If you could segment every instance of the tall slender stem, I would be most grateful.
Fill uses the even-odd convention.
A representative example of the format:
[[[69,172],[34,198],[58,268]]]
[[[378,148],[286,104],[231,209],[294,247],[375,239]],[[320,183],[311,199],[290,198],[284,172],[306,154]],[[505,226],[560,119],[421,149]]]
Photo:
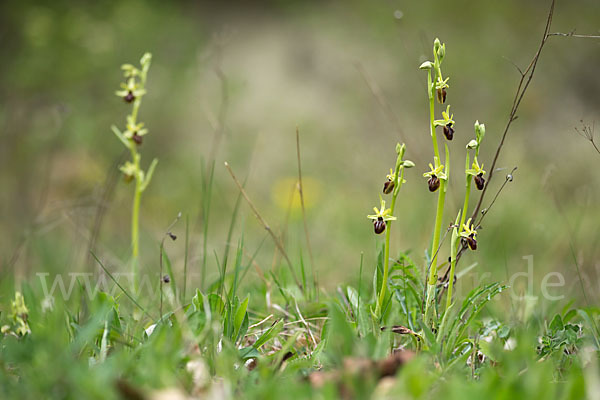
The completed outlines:
[[[459,233],[462,232],[464,223],[465,223],[466,214],[468,210],[468,208],[470,196],[471,185],[472,179],[470,175],[467,175],[466,186],[465,201],[464,199],[463,209],[459,226]]]
[[[137,150],[137,145],[132,140],[128,140],[127,145],[131,153],[132,161],[134,165],[135,191],[133,201],[131,223],[131,260],[132,286],[134,293],[137,293],[138,287],[139,261],[139,219],[141,196],[152,175],[156,161],[153,161],[153,164],[148,171],[148,176],[146,177],[140,166],[140,155]],[[137,123],[137,119],[142,100],[142,96],[138,96],[134,101],[130,117],[130,124],[135,127]],[[140,72],[140,84],[143,91],[145,88],[147,73],[150,65],[150,61],[144,62],[145,55],[142,59],[142,69]]]
[[[472,176],[466,173],[466,188],[463,208],[458,226],[454,228],[451,243],[451,254],[450,261],[451,265],[448,277],[448,288],[445,312],[447,312],[451,305],[452,299],[452,295],[455,272],[455,267],[456,267],[460,233],[464,230],[463,226],[464,226],[466,215],[468,210],[472,180]],[[470,157],[467,149],[465,164],[465,171],[469,170]],[[477,157],[479,151],[479,147],[477,148],[475,157]]]
[[[432,78],[431,71],[428,71],[428,91],[430,114],[430,133],[432,140],[434,151],[434,163],[436,168],[439,164],[440,160],[439,149],[438,147],[434,121],[435,119],[435,89]]]
[[[452,233],[451,246],[451,250],[450,263],[451,263],[449,276],[447,297],[445,310],[444,314],[444,318],[447,318],[446,315],[452,303],[452,296],[454,280],[455,270],[457,260],[457,256],[459,239],[459,227],[455,226],[454,225]],[[456,222],[459,218],[457,215]]]
[[[378,298],[375,314],[379,317],[382,310],[383,302],[385,298],[388,276],[389,278],[389,256],[390,248],[391,226],[393,221],[388,221],[387,224],[386,231],[384,255],[384,267],[381,287]],[[398,179],[398,170],[396,170],[394,180],[397,184],[397,189],[394,189],[390,211],[391,215],[394,215],[394,211],[398,193],[403,182],[404,170],[402,166],[400,175]]]
[[[425,307],[425,317],[426,321],[431,320],[432,304],[435,297],[435,287],[437,280],[437,250],[439,245],[441,225],[443,217],[443,212],[445,200],[446,188],[447,183],[445,179],[441,181],[439,190],[433,236],[431,251],[432,258],[429,272],[429,276],[427,280],[427,297]],[[441,164],[435,129],[435,87],[432,80],[431,69],[428,73],[428,90],[430,114],[430,132],[432,137],[432,141],[434,149],[434,161],[436,169]]]
[[[457,251],[455,249],[454,243],[452,244],[451,253],[451,261],[450,278],[448,285],[447,298],[446,303],[445,312],[447,312],[451,305],[454,279],[455,268],[456,264],[456,255]]]
[[[131,263],[133,284],[134,294],[137,290],[138,286],[138,281],[139,253],[139,214],[141,198],[141,181],[136,178],[135,192],[133,202],[131,226],[131,232],[132,250]]]
[[[445,201],[446,187],[447,184],[445,180],[442,180],[439,191],[434,230],[434,234],[431,251],[432,258],[431,263],[430,273],[429,277],[428,284],[435,285],[437,278],[437,250],[439,245],[443,215]]]
[[[375,312],[376,316],[380,316],[382,307],[386,292],[387,281],[389,273],[389,255],[391,224],[392,221],[388,221],[388,225],[386,231],[385,243],[384,256],[384,267],[382,281]]]

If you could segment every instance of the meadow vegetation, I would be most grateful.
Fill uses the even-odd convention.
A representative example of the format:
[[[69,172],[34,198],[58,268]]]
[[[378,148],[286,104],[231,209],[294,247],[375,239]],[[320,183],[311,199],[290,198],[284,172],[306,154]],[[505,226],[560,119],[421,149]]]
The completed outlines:
[[[539,70],[556,61],[543,58],[551,44],[566,46],[577,40],[587,41],[589,52],[598,39],[595,35],[555,32],[552,21],[561,15],[552,0],[546,19],[528,27],[527,35],[537,38],[528,51],[528,61],[515,63],[516,76],[500,77],[495,69],[485,79],[473,73],[469,65],[483,61],[459,56],[461,47],[434,30],[427,34],[427,53],[414,62],[400,62],[419,82],[410,93],[414,118],[403,124],[375,78],[359,63],[354,66],[379,116],[393,134],[359,139],[339,128],[349,126],[364,104],[355,100],[352,89],[343,89],[326,71],[323,78],[339,91],[348,90],[342,114],[316,112],[319,121],[300,116],[298,124],[272,113],[269,118],[287,127],[287,139],[271,138],[259,145],[234,130],[250,104],[235,103],[244,85],[225,72],[227,46],[217,37],[204,65],[210,65],[215,77],[205,123],[211,133],[200,141],[205,153],[195,154],[196,145],[189,131],[198,128],[196,119],[189,126],[179,120],[185,115],[194,120],[198,106],[182,94],[191,74],[174,74],[164,52],[140,52],[118,61],[121,65],[122,84],[115,73],[109,73],[114,87],[97,86],[93,95],[104,98],[111,117],[103,116],[104,132],[86,129],[85,116],[76,116],[70,131],[83,130],[102,139],[56,139],[56,143],[72,148],[90,140],[92,149],[108,156],[107,175],[84,157],[67,159],[67,168],[82,168],[82,182],[100,181],[92,205],[62,204],[56,199],[79,190],[65,184],[59,191],[43,187],[42,180],[24,179],[26,202],[33,202],[29,184],[41,191],[38,209],[27,208],[25,219],[18,209],[0,231],[22,230],[12,247],[4,244],[0,279],[0,398],[73,398],[73,399],[408,398],[597,399],[600,395],[600,309],[592,268],[598,265],[597,199],[600,195],[597,168],[600,159],[592,123],[582,121],[567,137],[556,167],[538,160],[526,141],[542,141],[555,115],[527,100],[536,93]],[[30,14],[39,21],[26,34],[39,46],[52,24],[42,7]],[[517,118],[535,115],[543,126],[533,139],[517,139]],[[131,25],[162,21],[159,11],[132,6]],[[353,10],[379,22],[378,8],[352,2]],[[64,220],[74,231],[70,234],[43,235]],[[333,144],[310,131],[332,129]],[[57,132],[71,123],[57,110]],[[8,132],[18,118],[0,114]],[[29,149],[38,155],[54,147],[47,144]],[[183,36],[189,27],[182,22],[171,27]],[[336,116],[349,125],[336,126],[327,117]],[[508,263],[520,259],[521,267],[509,271]],[[166,5],[162,18],[178,12]],[[119,64],[112,58],[106,67],[117,71]],[[386,36],[388,27],[384,23],[376,35]],[[410,18],[396,9],[394,19]],[[33,125],[47,122],[54,110]],[[564,197],[574,190],[580,198]],[[66,81],[77,76],[77,65]],[[559,86],[549,92],[559,98]]]

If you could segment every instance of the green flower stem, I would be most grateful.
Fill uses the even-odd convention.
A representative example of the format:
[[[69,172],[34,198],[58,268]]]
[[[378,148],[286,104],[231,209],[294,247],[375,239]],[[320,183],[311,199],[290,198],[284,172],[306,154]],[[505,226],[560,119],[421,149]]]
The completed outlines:
[[[437,280],[437,250],[438,250],[441,233],[441,227],[443,216],[444,207],[447,182],[444,179],[441,183],[437,206],[433,241],[431,250],[431,254],[432,258],[428,284],[435,285]]]
[[[431,253],[432,257],[432,267],[430,271],[430,277],[429,284],[435,284],[435,280],[437,280],[437,266],[436,262],[437,258],[437,250],[439,245],[441,233],[441,228],[443,216],[447,183],[445,180],[441,182],[440,192],[438,196],[438,201],[437,205],[435,225],[434,238],[432,245]]]
[[[425,308],[425,321],[431,320],[431,313],[433,310],[433,302],[435,299],[435,287],[437,280],[437,249],[439,245],[440,235],[445,199],[447,180],[442,180],[439,191],[432,245],[431,252],[432,257],[430,271],[427,283],[427,298]],[[434,160],[436,168],[440,163],[440,158],[435,129],[435,87],[432,81],[431,71],[428,71],[428,78],[429,99],[430,115],[430,133],[431,133],[435,156]],[[446,174],[448,177],[449,169],[446,165]],[[449,162],[447,156],[446,162]]]
[[[136,178],[135,192],[133,202],[131,226],[131,235],[132,249],[131,262],[133,285],[134,292],[137,292],[139,261],[139,214],[142,190],[141,189],[141,181]]]
[[[459,237],[459,229],[456,225],[459,219],[458,215],[455,221],[455,226],[452,231],[451,248],[451,265],[450,269],[447,296],[446,306],[445,310],[445,314],[447,313],[452,303],[452,296],[454,279],[456,263],[456,259],[458,250]],[[443,317],[446,318],[446,316]]]
[[[463,207],[463,211],[460,222],[459,229],[459,233],[462,232],[463,228],[463,224],[465,223],[465,217],[468,210],[469,201],[470,195],[471,184],[472,180],[471,176],[467,176],[466,190],[465,199]]]
[[[387,282],[389,274],[389,260],[391,228],[392,221],[388,221],[386,229],[385,247],[384,254],[384,268],[381,288],[379,294],[375,312],[376,317],[380,317],[386,292]],[[393,215],[399,190],[403,182],[404,169],[402,166],[401,169],[400,177],[398,177],[399,172],[397,167],[393,181],[397,183],[393,193],[392,201],[390,209],[391,210],[390,214]]]
[[[463,229],[463,225],[465,222],[466,214],[467,214],[470,196],[471,186],[472,180],[472,176],[466,173],[466,189],[465,196],[462,213],[460,222],[459,227],[459,235]],[[467,152],[466,161],[466,165],[465,170],[469,169],[469,156]]]
[[[452,301],[452,297],[454,278],[456,263],[456,258],[457,250],[455,244],[456,243],[452,243],[451,252],[451,264],[449,278],[447,294],[447,298],[445,312],[447,312],[451,305]]]
[[[132,208],[131,227],[131,260],[132,288],[134,293],[137,293],[138,287],[139,261],[139,218],[141,199],[143,180],[143,172],[140,166],[140,154],[138,153],[136,144],[129,140],[129,147],[135,168],[135,189]],[[137,117],[140,105],[141,105],[141,98],[137,98],[134,102],[131,114],[132,123],[134,126],[137,122]],[[142,88],[144,84],[145,78],[142,81]]]
[[[438,277],[437,268],[437,253],[439,245],[445,198],[447,182],[442,180],[438,197],[434,234],[431,251],[432,258],[427,285],[427,297],[425,309],[425,321],[432,321],[432,317],[431,313],[435,310],[432,308],[435,297],[435,289]]]
[[[139,261],[139,219],[141,199],[141,195],[149,182],[156,164],[156,160],[153,160],[146,179],[144,172],[141,168],[140,163],[141,155],[138,153],[137,146],[133,141],[127,141],[127,147],[129,148],[134,166],[135,189],[132,208],[131,227],[131,262],[132,286],[134,293],[137,293],[138,285]],[[136,125],[139,111],[142,101],[142,96],[138,96],[134,101],[130,116],[132,125]],[[147,74],[151,62],[144,63],[140,74],[140,87],[145,90]]]
[[[452,301],[452,295],[455,272],[457,252],[458,252],[460,233],[462,233],[468,209],[472,180],[472,176],[466,173],[466,189],[464,202],[459,224],[453,230],[451,245],[451,265],[448,280],[449,278],[447,297],[446,306],[445,310],[448,311]],[[467,151],[465,167],[465,170],[469,169],[470,159]]]
[[[432,140],[434,151],[434,166],[437,168],[440,162],[440,158],[436,135],[434,122],[435,118],[435,86],[432,80],[431,69],[428,72],[428,85],[429,97],[430,119],[430,133]]]

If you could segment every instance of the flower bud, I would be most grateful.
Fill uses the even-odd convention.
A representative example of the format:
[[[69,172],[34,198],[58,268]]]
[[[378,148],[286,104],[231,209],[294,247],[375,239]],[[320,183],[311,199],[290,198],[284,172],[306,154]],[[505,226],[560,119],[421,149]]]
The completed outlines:
[[[136,171],[135,165],[130,162],[127,162],[119,168],[122,173],[123,173],[124,181],[128,182],[132,181],[135,177]]]
[[[442,62],[442,61],[445,56],[445,44],[443,45],[441,45],[437,51],[437,53],[440,63]]]
[[[467,144],[466,148],[469,149],[473,149],[477,147],[478,143],[475,139],[473,139]]]
[[[431,192],[435,192],[440,186],[440,182],[439,178],[435,175],[433,175],[429,178],[428,183],[430,193]]]
[[[396,147],[397,148],[395,149],[397,154],[401,159],[404,155],[406,147],[404,143],[403,144],[397,143]]]
[[[440,88],[442,89],[437,89],[437,97],[438,101],[440,104],[444,104],[446,100],[446,97],[447,93],[445,88]]]
[[[402,162],[402,166],[405,168],[413,168],[415,166],[414,162],[413,162],[409,160],[405,160]]]
[[[376,234],[380,234],[383,233],[386,227],[386,223],[383,219],[382,217],[378,217],[378,219],[373,221],[374,227],[374,231]]]
[[[426,70],[431,70],[433,67],[434,66],[432,62],[428,61],[424,61],[419,67],[419,69]]]
[[[135,96],[131,90],[123,97],[123,98],[125,102],[130,103],[134,101],[135,100]]]
[[[443,127],[443,132],[447,140],[451,141],[453,139],[454,131],[452,124],[448,124]]]
[[[475,126],[475,130],[478,141],[482,141],[481,140],[485,134],[485,124],[481,124],[477,121],[476,120]]]
[[[483,173],[480,173],[474,177],[474,179],[476,186],[478,190],[483,190],[485,184],[485,180],[483,177]]]
[[[384,194],[388,194],[391,193],[394,188],[395,185],[393,181],[392,180],[388,180],[384,183],[383,192]]]
[[[152,58],[152,54],[147,52],[141,57],[140,62],[140,64],[144,65],[150,62]]]
[[[441,46],[441,43],[439,39],[437,37],[434,41],[434,51],[436,54],[438,53]]]

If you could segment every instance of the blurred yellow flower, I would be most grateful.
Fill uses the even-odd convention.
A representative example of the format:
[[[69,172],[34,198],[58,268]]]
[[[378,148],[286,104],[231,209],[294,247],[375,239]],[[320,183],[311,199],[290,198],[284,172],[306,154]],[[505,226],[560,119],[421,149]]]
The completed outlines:
[[[280,209],[285,210],[290,209],[292,213],[301,212],[301,201],[298,188],[298,181],[297,177],[287,177],[277,180],[273,185],[271,191],[271,196],[273,201]],[[321,183],[316,179],[309,177],[302,177],[303,188],[304,204],[306,209],[310,209],[316,205],[320,197],[321,189]]]

